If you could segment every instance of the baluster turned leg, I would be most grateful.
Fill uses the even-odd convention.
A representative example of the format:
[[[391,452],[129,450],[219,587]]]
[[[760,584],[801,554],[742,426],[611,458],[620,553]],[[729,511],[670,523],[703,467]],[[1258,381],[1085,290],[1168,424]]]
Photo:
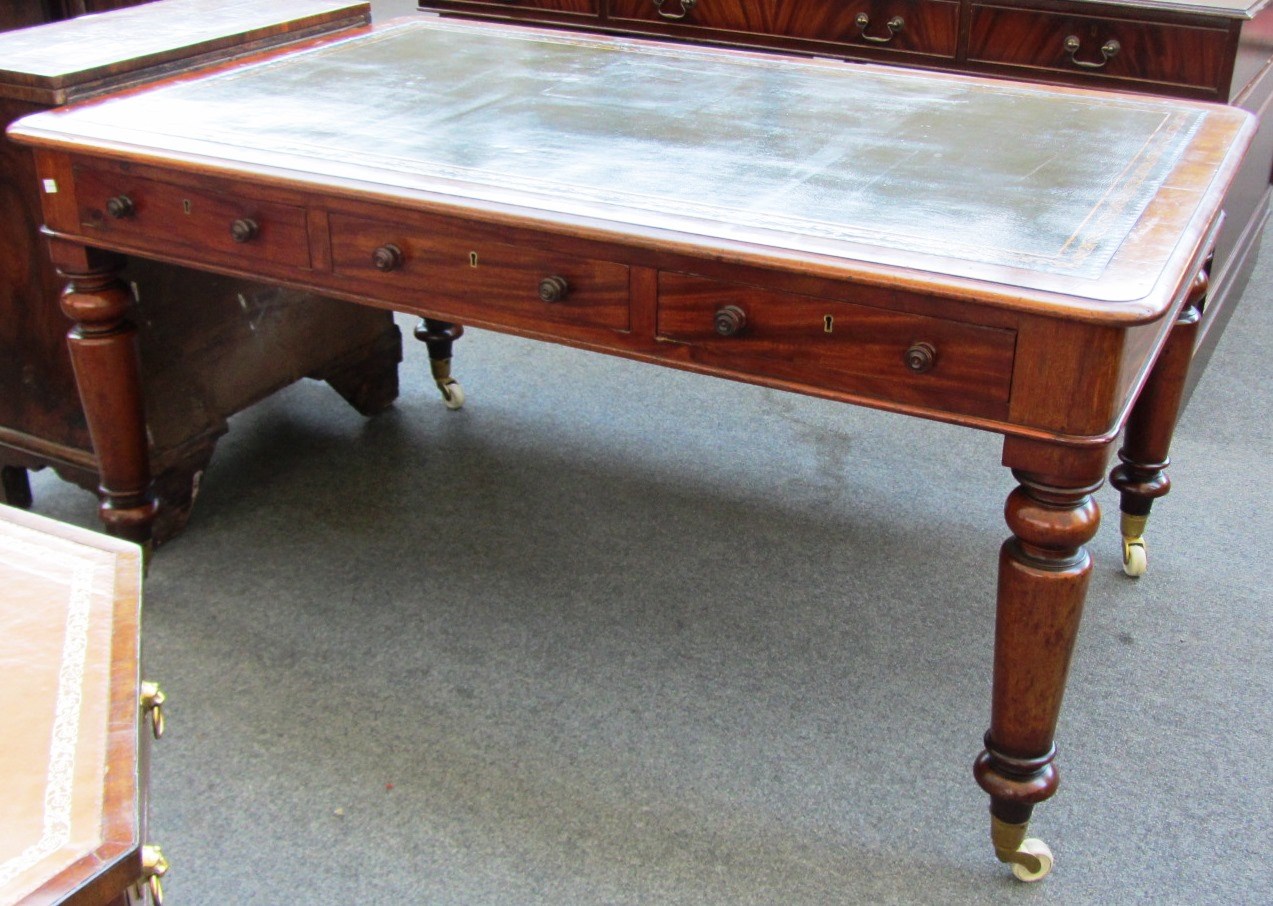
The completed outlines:
[[[433,376],[448,409],[457,410],[463,406],[465,397],[461,386],[451,375],[452,343],[463,334],[463,326],[434,319],[422,318],[414,331],[415,338],[426,343]]]
[[[33,505],[33,498],[26,467],[5,465],[0,468],[0,478],[3,495],[0,500],[8,505],[19,508],[28,509]]]
[[[100,473],[100,516],[109,534],[148,545],[157,509],[152,490],[135,327],[126,317],[133,300],[127,288],[118,278],[122,257],[56,240],[49,241],[53,262],[68,283],[61,299],[62,310],[75,322],[68,334],[68,346]]]
[[[1167,494],[1170,488],[1170,479],[1165,471],[1170,461],[1168,455],[1196,342],[1209,277],[1205,270],[1195,278],[1189,300],[1176,322],[1132,410],[1126,426],[1123,445],[1118,454],[1122,463],[1111,472],[1110,483],[1120,491],[1124,571],[1133,578],[1143,575],[1147,568],[1146,546],[1143,536],[1153,501]]]
[[[1014,535],[1003,545],[1000,556],[991,725],[973,771],[979,784],[991,796],[992,840],[998,858],[1013,865],[1014,875],[1023,880],[1038,880],[1050,871],[1053,855],[1043,842],[1025,838],[1033,807],[1053,795],[1057,787],[1054,735],[1092,566],[1085,544],[1096,534],[1100,512],[1091,495],[1101,485],[1108,450],[1075,454],[1065,471],[1012,470],[1020,485],[1008,498],[1004,515]],[[1012,440],[1005,447],[1005,463],[1012,465]]]

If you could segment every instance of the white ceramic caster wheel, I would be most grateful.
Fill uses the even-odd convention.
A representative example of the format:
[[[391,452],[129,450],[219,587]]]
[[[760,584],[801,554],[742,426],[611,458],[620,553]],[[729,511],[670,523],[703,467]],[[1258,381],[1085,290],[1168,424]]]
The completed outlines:
[[[464,391],[459,383],[453,380],[439,387],[442,394],[444,403],[447,408],[451,410],[459,410],[464,405],[465,399]]]
[[[1125,574],[1131,577],[1139,577],[1145,574],[1147,570],[1147,555],[1145,543],[1140,541],[1125,542],[1123,546],[1123,567]]]
[[[1021,843],[1018,852],[1027,854],[1038,860],[1038,870],[1032,870],[1025,865],[1014,862],[1011,867],[1015,878],[1024,882],[1035,882],[1042,879],[1051,871],[1054,860],[1051,850],[1042,840],[1035,838],[1027,838]]]

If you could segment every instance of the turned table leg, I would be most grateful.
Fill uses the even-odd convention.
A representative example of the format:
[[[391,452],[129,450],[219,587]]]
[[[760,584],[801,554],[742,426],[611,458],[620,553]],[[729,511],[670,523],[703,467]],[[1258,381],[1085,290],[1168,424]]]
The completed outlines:
[[[70,355],[100,473],[100,515],[108,533],[149,546],[157,507],[152,490],[135,326],[126,317],[133,301],[127,288],[118,278],[122,257],[55,239],[50,241],[51,258],[68,285],[60,298],[63,311],[75,323],[67,335]]]
[[[434,319],[422,318],[414,331],[415,338],[426,343],[433,376],[448,409],[457,410],[463,406],[465,397],[461,386],[451,375],[452,343],[463,334],[463,326]]]
[[[1123,447],[1117,452],[1122,463],[1111,472],[1110,483],[1120,491],[1121,527],[1124,571],[1130,576],[1139,577],[1148,569],[1144,531],[1154,499],[1167,495],[1171,483],[1165,470],[1169,464],[1168,451],[1174,431],[1197,338],[1209,277],[1205,269],[1195,278],[1188,301],[1176,322],[1132,409],[1125,429]]]
[[[1052,854],[1046,845],[1025,835],[1034,806],[1052,796],[1058,786],[1054,735],[1091,570],[1091,559],[1085,546],[1099,526],[1099,509],[1091,494],[1101,485],[1109,451],[1046,451],[1044,455],[1017,455],[1030,446],[1009,441],[1005,446],[1005,464],[1041,460],[1032,468],[1012,468],[1019,485],[1008,497],[1004,515],[1013,535],[1004,544],[1000,553],[991,724],[973,771],[979,784],[991,797],[992,840],[998,859],[1012,864],[1015,876],[1029,882],[1043,877],[1051,868]]]

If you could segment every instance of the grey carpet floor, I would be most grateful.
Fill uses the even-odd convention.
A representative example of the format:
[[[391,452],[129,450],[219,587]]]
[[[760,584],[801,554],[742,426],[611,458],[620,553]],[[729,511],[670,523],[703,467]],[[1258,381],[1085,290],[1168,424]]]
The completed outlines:
[[[472,331],[457,345],[456,368],[470,399],[462,412],[445,411],[432,386],[422,345],[408,341],[401,399],[390,413],[365,421],[323,385],[305,381],[236,417],[210,468],[188,533],[159,551],[145,589],[145,671],[169,693],[169,733],[154,751],[152,833],[174,863],[166,885],[169,904],[719,904],[1268,904],[1273,820],[1273,648],[1269,622],[1273,525],[1266,474],[1271,459],[1267,350],[1273,346],[1273,249],[1266,240],[1262,264],[1181,424],[1173,451],[1175,486],[1150,523],[1150,574],[1133,582],[1119,570],[1117,518],[1107,519],[1093,545],[1097,563],[1058,737],[1062,790],[1037,811],[1033,827],[1057,852],[1056,871],[1038,886],[1015,883],[989,850],[986,802],[970,773],[988,717],[994,571],[1010,480],[992,436]],[[44,472],[33,477],[37,513],[93,526],[91,497]],[[1108,514],[1118,496],[1107,486],[1097,496]]]

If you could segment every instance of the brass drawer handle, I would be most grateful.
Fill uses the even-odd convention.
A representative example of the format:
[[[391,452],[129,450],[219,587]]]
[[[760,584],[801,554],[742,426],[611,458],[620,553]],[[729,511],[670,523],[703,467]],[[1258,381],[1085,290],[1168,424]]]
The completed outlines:
[[[403,262],[403,253],[397,245],[391,243],[380,246],[373,251],[371,258],[373,266],[384,273],[400,268]]]
[[[540,281],[538,289],[540,300],[547,303],[554,303],[563,301],[569,293],[570,288],[566,279],[560,276],[554,275],[546,277]]]
[[[238,243],[246,243],[256,238],[259,234],[259,225],[255,220],[248,218],[242,218],[234,221],[230,227],[230,233],[234,241]]]
[[[723,337],[730,337],[738,335],[746,326],[746,313],[738,305],[728,305],[717,311],[714,318],[714,328],[716,333]]]
[[[907,367],[915,374],[923,374],[929,372],[934,366],[936,362],[937,352],[933,344],[923,341],[912,344],[906,351],[904,358]]]
[[[664,11],[663,6],[666,0],[653,0],[655,8],[659,16],[667,20],[676,21],[685,19],[696,5],[698,0],[680,0],[681,13]]]
[[[135,207],[134,203],[129,196],[121,194],[108,199],[105,206],[107,214],[115,219],[124,219],[132,216],[135,212]]]
[[[858,36],[865,41],[876,44],[889,44],[897,34],[904,29],[904,19],[900,16],[895,16],[886,21],[886,27],[889,33],[887,36],[874,36],[866,34],[866,30],[870,23],[870,17],[865,11],[856,16],[855,23],[859,30]]]
[[[1076,35],[1069,35],[1064,42],[1064,49],[1068,53],[1071,63],[1078,67],[1086,69],[1102,69],[1121,49],[1121,45],[1116,39],[1110,39],[1099,49],[1103,59],[1099,61],[1085,61],[1077,59],[1076,55],[1081,46],[1080,38]]]
[[[165,728],[165,720],[163,709],[166,697],[159,685],[153,682],[142,682],[140,688],[140,705],[143,712],[150,720],[152,734],[155,740],[162,738]]]

